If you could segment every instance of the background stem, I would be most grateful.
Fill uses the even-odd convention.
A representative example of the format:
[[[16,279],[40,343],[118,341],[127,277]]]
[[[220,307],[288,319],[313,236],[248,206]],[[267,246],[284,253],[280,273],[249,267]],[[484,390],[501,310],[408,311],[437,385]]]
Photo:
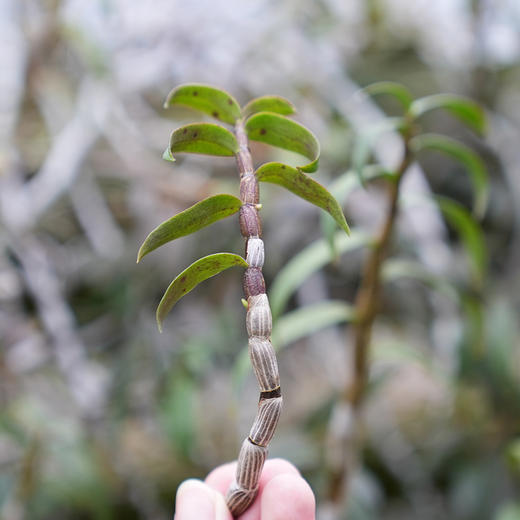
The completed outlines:
[[[387,254],[398,211],[399,190],[402,178],[409,166],[412,158],[409,146],[410,135],[405,135],[404,140],[404,154],[394,176],[387,185],[387,210],[383,225],[377,239],[367,257],[362,270],[361,282],[355,298],[354,344],[352,376],[346,385],[340,399],[339,408],[344,419],[339,421],[338,428],[331,431],[331,442],[334,454],[341,453],[339,464],[332,465],[329,478],[329,495],[332,502],[341,510],[349,498],[350,479],[355,469],[361,441],[359,414],[367,386],[369,370],[368,364],[370,344],[373,324],[379,310],[382,266]]]

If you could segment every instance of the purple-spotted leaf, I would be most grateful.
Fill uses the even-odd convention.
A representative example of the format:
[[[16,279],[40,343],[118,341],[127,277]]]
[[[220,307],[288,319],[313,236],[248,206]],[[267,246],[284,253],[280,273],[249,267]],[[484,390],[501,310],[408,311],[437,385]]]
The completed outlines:
[[[439,108],[446,110],[465,124],[475,130],[478,134],[482,135],[485,133],[487,125],[485,114],[481,106],[475,102],[467,98],[461,96],[450,94],[436,94],[415,100],[411,105],[409,111],[412,117],[416,118],[429,111]]]
[[[165,157],[167,151],[162,157],[172,161],[174,154],[178,152],[220,156],[233,156],[238,150],[238,145],[235,137],[230,131],[223,127],[216,124],[208,123],[193,123],[179,128],[173,132],[170,138],[169,151],[169,156]]]
[[[307,129],[303,126],[281,115],[268,112],[260,112],[251,116],[247,121],[245,125],[249,139],[265,143],[300,154],[312,161],[304,166],[297,167],[301,170],[310,173],[317,170],[320,151],[320,146],[315,136]]]
[[[383,81],[381,82],[374,83],[365,87],[362,92],[372,96],[379,95],[390,95],[398,100],[406,111],[409,109],[413,101],[413,96],[407,88],[400,83],[388,81]]]
[[[427,149],[441,152],[451,157],[461,163],[466,169],[469,174],[475,193],[474,212],[477,217],[482,217],[486,208],[488,197],[488,176],[486,168],[481,158],[471,149],[457,141],[441,135],[435,134],[423,134],[413,138],[410,142],[411,149],[416,152]]]
[[[263,112],[269,112],[284,115],[290,115],[296,112],[294,105],[284,98],[277,96],[266,95],[261,97],[256,98],[250,101],[242,110],[243,117],[246,118],[256,113]]]
[[[164,105],[165,109],[175,104],[189,107],[205,113],[223,122],[234,125],[237,119],[241,117],[240,107],[234,98],[228,92],[208,86],[198,84],[180,85],[171,91]]]
[[[281,163],[271,162],[261,166],[255,173],[259,181],[273,183],[284,187],[293,193],[328,212],[334,219],[339,226],[348,234],[350,234],[350,230],[342,210],[336,199],[320,184],[312,179],[308,176],[297,169]]]
[[[168,242],[195,232],[209,225],[218,220],[222,219],[235,213],[240,209],[241,203],[240,199],[231,195],[223,194],[219,194],[205,199],[165,221],[152,231],[145,240],[138,252],[137,263],[147,254]]]
[[[169,286],[163,296],[158,306],[156,316],[159,329],[162,333],[162,323],[167,314],[180,299],[203,281],[229,268],[236,266],[248,267],[247,263],[241,256],[230,253],[217,253],[202,258],[193,263],[175,278]]]

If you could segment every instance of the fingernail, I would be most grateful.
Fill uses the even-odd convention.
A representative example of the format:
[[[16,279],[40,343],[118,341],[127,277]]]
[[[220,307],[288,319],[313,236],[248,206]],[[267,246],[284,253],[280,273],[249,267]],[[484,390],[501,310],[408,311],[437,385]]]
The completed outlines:
[[[213,490],[200,481],[193,478],[182,483],[177,492],[176,499],[176,513],[175,520],[192,520],[196,518],[202,520],[214,520],[215,516],[215,496]]]

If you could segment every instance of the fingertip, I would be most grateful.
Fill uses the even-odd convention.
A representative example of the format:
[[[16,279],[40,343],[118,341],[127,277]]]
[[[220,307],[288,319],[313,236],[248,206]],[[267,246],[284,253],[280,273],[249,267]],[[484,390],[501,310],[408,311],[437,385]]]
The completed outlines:
[[[281,474],[289,474],[300,475],[299,470],[291,463],[285,459],[281,458],[274,458],[266,461],[265,467],[272,473]]]
[[[232,516],[225,502],[224,496],[218,491],[214,491],[216,497],[215,504],[215,520],[232,520]]]
[[[195,479],[188,479],[181,484],[178,489],[176,495],[175,520],[188,520],[194,518],[198,518],[201,520],[214,520],[215,510],[215,500],[214,491],[199,480]]]
[[[205,482],[207,485],[223,494],[226,493],[233,479],[236,467],[236,462],[232,462],[220,466],[211,471],[206,477]]]
[[[301,476],[288,473],[277,475],[266,484],[262,494],[261,501],[262,520],[315,520],[315,497],[309,485]]]
[[[188,479],[179,486],[176,496],[176,503],[175,520],[192,520],[196,518],[198,520],[232,520],[232,517],[225,503],[223,495],[198,479]]]

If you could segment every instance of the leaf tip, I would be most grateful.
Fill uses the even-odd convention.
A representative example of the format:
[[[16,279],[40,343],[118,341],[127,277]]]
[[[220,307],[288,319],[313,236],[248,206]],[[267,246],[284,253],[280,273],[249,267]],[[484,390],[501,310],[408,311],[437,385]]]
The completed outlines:
[[[138,264],[142,259],[149,251],[147,251],[144,249],[146,244],[146,239],[145,241],[141,246],[139,249],[137,256],[136,263]]]
[[[161,318],[159,315],[159,311],[157,311],[156,318],[156,320],[159,332],[160,333],[162,334],[163,332],[163,323]]]
[[[170,147],[167,147],[165,151],[163,153],[162,158],[167,161],[171,162],[175,162],[176,160],[172,155]]]

